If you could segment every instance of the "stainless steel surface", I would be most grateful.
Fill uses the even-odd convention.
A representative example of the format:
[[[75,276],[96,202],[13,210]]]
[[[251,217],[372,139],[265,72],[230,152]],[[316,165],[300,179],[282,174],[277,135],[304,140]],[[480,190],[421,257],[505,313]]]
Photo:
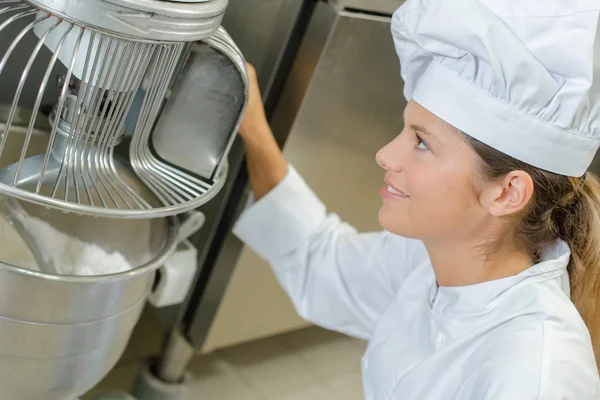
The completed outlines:
[[[383,183],[383,172],[375,162],[375,152],[399,133],[403,124],[402,115],[405,105],[399,67],[390,32],[390,19],[357,13],[341,12],[330,5],[319,2],[309,25],[280,100],[270,123],[276,136],[287,139],[284,148],[285,156],[300,172],[331,211],[339,213],[342,218],[363,231],[380,230],[377,216],[380,205],[379,191]],[[265,264],[256,266],[257,259],[247,247],[238,259],[240,243],[231,233],[225,238],[199,304],[189,326],[189,335],[195,348],[201,348],[230,277],[232,267],[269,269]],[[257,325],[256,320],[264,314],[261,297],[257,294],[257,301],[251,295],[243,305],[249,318],[240,324],[246,327]]]
[[[0,228],[2,248],[0,252],[0,383],[2,400],[70,400],[87,391],[103,378],[119,359],[138,319],[154,279],[154,273],[174,249],[177,238],[177,221],[173,219],[129,220],[123,219],[115,220],[66,214],[32,204],[22,203],[29,212],[45,220],[63,232],[99,246],[108,252],[120,251],[130,263],[138,267],[128,272],[102,276],[60,276],[22,268],[6,262],[12,248],[25,248],[15,242],[19,235],[9,234],[15,227],[0,217]],[[6,150],[16,157],[26,133],[22,132],[10,136],[5,145]],[[33,132],[30,149],[44,151],[48,134]]]
[[[122,354],[138,319],[154,276],[154,267],[149,265],[134,274],[126,274],[110,279],[90,279],[77,282],[54,276],[42,276],[18,270],[0,262],[1,295],[2,307],[0,311],[0,384],[2,388],[2,398],[8,400],[68,400],[86,392],[99,382],[114,366]]]
[[[164,43],[147,39],[124,39],[66,21],[26,3],[0,8],[0,13],[8,16],[0,26],[0,32],[21,20],[31,21],[13,37],[6,37],[11,43],[0,61],[0,83],[4,66],[11,62],[13,53],[30,53],[13,96],[0,141],[0,163],[6,155],[4,145],[11,130],[24,88],[32,81],[37,82],[38,93],[30,121],[26,122],[27,134],[22,148],[15,150],[22,156],[0,173],[0,193],[38,204],[66,211],[98,216],[132,218],[162,217],[192,210],[213,198],[223,185],[227,166],[223,158],[230,146],[221,147],[218,168],[209,179],[194,176],[181,168],[173,156],[170,165],[156,158],[149,148],[149,139],[164,102],[166,94],[184,48],[184,43]],[[68,67],[65,75],[59,77],[60,95],[55,106],[47,151],[33,158],[26,158],[31,134],[36,123],[44,93],[55,77],[51,75],[58,60]],[[124,125],[136,95],[141,92],[143,97],[130,146],[130,161],[135,174],[115,158],[115,147],[124,137]],[[224,32],[220,30],[206,42],[220,50],[245,72],[242,57]],[[42,77],[30,74],[38,55],[45,46],[53,53]],[[40,39],[31,48],[21,46],[21,40],[32,32]],[[155,1],[140,1],[140,8],[157,6]],[[165,13],[180,13],[183,9],[177,7]],[[145,186],[150,190],[136,191],[132,188]],[[245,92],[246,80],[238,88]],[[235,117],[240,118],[243,107]]]
[[[159,379],[168,383],[178,383],[186,376],[188,365],[194,355],[194,349],[180,331],[175,331],[167,336],[163,347],[163,351],[158,361],[156,368],[156,374]]]
[[[329,0],[329,2],[340,10],[347,9],[353,9],[357,10],[391,15],[391,14],[398,9],[405,0]]]
[[[44,10],[73,22],[111,33],[136,38],[163,41],[180,42],[201,40],[210,36],[218,29],[229,0],[217,0],[183,3],[168,1],[152,0],[33,0],[30,2]]]
[[[152,133],[152,147],[159,157],[169,163],[174,164],[206,179],[211,179],[222,167],[237,132],[247,101],[247,74],[244,58],[224,29],[222,27],[215,35],[201,43],[195,44],[180,73],[155,128]]]
[[[301,0],[281,0],[276,2],[265,0],[231,0],[222,23],[246,57],[253,65],[257,73],[262,94],[264,99],[271,98],[272,86],[277,79],[277,73],[280,69],[282,61],[286,56],[291,35],[296,26],[300,12],[306,2]]]
[[[310,81],[305,79],[303,59],[300,55],[290,77],[287,95],[290,101],[283,101],[272,123],[274,131],[291,125],[285,118],[293,114],[288,107],[296,104],[300,105],[284,149],[286,159],[296,167],[311,187],[332,212],[336,212],[345,220],[361,231],[379,230],[378,211],[381,205],[379,191],[383,184],[383,172],[375,161],[376,152],[400,133],[403,125],[403,111],[406,104],[402,94],[403,86],[401,79],[399,65],[390,32],[390,20],[386,18],[375,18],[356,13],[343,13],[338,15]],[[308,86],[300,104],[298,90],[293,90],[303,83]],[[331,13],[327,6],[323,5],[316,13]]]

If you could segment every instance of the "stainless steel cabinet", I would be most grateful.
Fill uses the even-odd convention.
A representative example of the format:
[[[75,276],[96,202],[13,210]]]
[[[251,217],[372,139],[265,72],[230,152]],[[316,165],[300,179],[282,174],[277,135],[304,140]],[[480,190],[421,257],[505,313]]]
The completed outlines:
[[[383,172],[375,162],[376,152],[400,132],[402,125],[402,114],[406,103],[403,98],[398,60],[391,39],[389,19],[344,12],[338,14],[324,3],[318,9],[314,19],[319,18],[318,14],[334,14],[329,33],[309,81],[306,76],[312,54],[301,52],[296,66],[291,75],[288,90],[281,104],[282,109],[273,122],[273,130],[286,129],[290,125],[290,134],[284,149],[287,160],[295,166],[331,211],[339,213],[341,217],[361,230],[379,229],[377,212],[381,204],[379,192],[383,184]],[[291,126],[284,118],[291,114],[286,108],[290,104],[301,104]],[[296,86],[306,83],[306,92],[301,101]]]

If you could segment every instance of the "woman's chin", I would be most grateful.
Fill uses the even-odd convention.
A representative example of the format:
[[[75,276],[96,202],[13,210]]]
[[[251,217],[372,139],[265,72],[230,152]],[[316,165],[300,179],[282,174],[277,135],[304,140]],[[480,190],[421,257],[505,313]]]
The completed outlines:
[[[379,222],[382,228],[387,231],[394,234],[405,237],[409,238],[413,238],[414,234],[413,230],[407,225],[406,221],[402,221],[396,213],[394,213],[384,205],[379,212]]]

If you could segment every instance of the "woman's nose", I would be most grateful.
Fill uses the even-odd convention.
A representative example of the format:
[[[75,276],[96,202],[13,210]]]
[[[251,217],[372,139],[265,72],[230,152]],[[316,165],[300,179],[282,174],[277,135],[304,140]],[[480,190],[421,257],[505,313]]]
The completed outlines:
[[[377,152],[376,156],[376,160],[378,164],[382,168],[387,171],[400,172],[402,169],[401,163],[402,157],[399,144],[399,138],[396,138],[381,149]]]

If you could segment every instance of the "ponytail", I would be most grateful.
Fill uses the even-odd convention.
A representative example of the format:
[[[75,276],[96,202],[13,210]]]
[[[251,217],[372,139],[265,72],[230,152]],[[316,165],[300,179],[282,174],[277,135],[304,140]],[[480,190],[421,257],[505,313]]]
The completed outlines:
[[[574,187],[575,198],[568,212],[564,213],[556,222],[560,237],[568,243],[572,253],[569,269],[571,292],[571,298],[587,326],[590,332],[597,363],[600,369],[600,180],[594,174],[588,173],[582,187],[575,179],[571,179],[571,183]]]

